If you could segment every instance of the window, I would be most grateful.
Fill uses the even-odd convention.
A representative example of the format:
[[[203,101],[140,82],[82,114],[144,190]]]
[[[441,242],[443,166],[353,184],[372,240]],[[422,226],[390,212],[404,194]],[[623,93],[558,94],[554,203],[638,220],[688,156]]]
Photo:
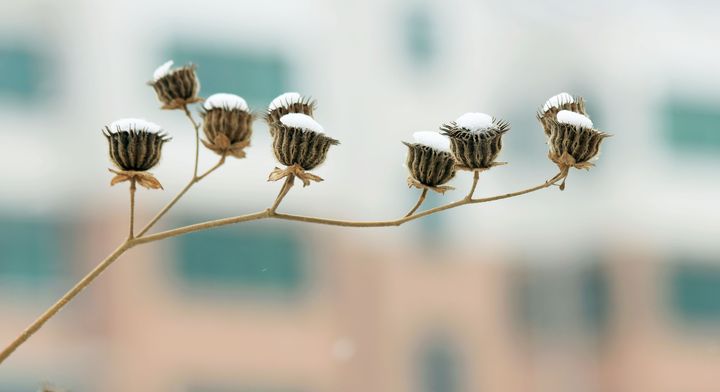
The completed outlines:
[[[0,98],[9,98],[14,100],[27,101],[35,100],[41,97],[45,93],[44,86],[46,75],[49,70],[47,67],[48,60],[43,54],[41,50],[35,47],[18,43],[0,42]]]
[[[720,100],[714,101],[694,101],[672,98],[666,105],[664,109],[665,139],[674,149],[693,152],[700,151],[715,153],[720,149]]]
[[[284,293],[293,293],[302,288],[305,278],[305,266],[301,241],[294,230],[265,227],[258,225],[247,225],[248,227],[232,227],[217,229],[190,234],[174,240],[177,247],[177,270],[182,280],[193,285],[209,285],[213,287],[256,289]]]
[[[237,94],[245,98],[249,105],[263,108],[274,98],[288,89],[290,72],[288,63],[282,54],[274,52],[232,48],[221,48],[209,46],[175,45],[169,50],[168,57],[174,60],[177,65],[192,63],[198,65],[197,73],[201,83],[201,96],[206,97],[217,92],[225,92]],[[162,62],[160,58],[158,64]]]
[[[66,251],[71,243],[71,231],[59,222],[35,218],[3,217],[0,220],[0,272],[0,281],[27,283],[33,283],[57,277],[67,265],[68,259]]]
[[[433,336],[421,344],[417,358],[417,368],[415,373],[419,386],[419,392],[459,392],[463,390],[461,383],[461,368],[460,359],[454,345],[448,337],[442,336]]]
[[[674,314],[678,316],[681,320],[696,323],[705,323],[709,322],[715,324],[720,323],[720,264],[715,263],[684,259],[670,267],[669,282],[670,303]]]

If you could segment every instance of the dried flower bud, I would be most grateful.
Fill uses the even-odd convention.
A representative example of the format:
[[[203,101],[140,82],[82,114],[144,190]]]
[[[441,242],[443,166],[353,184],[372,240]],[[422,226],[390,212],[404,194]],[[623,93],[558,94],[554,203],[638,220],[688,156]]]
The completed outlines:
[[[160,161],[162,145],[170,139],[162,131],[159,125],[140,119],[129,118],[116,121],[104,128],[103,133],[109,142],[109,154],[112,161],[119,170],[109,170],[117,175],[111,182],[111,186],[120,182],[136,179],[140,185],[154,189],[161,188],[160,183],[149,173],[145,173]]]
[[[453,188],[448,186],[442,186],[455,176],[455,163],[452,155],[450,151],[450,142],[448,138],[436,132],[417,132],[413,134],[415,143],[409,143],[403,142],[409,149],[406,164],[409,170],[410,174],[408,181],[409,186],[413,186],[419,188],[428,188],[441,193]]]
[[[245,158],[244,148],[250,145],[253,117],[244,98],[233,94],[220,93],[211,95],[204,103],[201,115],[203,119],[203,130],[207,140],[202,140],[203,144],[209,149],[222,156],[229,155],[239,158]]]
[[[185,107],[186,105],[202,101],[199,95],[200,85],[195,72],[196,65],[188,65],[175,69],[171,69],[174,61],[170,60],[159,67],[154,71],[153,80],[147,83],[154,88],[158,98],[163,104],[162,109],[179,109]]]
[[[286,92],[272,100],[265,115],[265,119],[269,126],[271,135],[273,135],[278,126],[281,117],[290,113],[300,113],[312,117],[316,106],[316,102],[310,98],[301,96],[298,92]]]
[[[555,119],[555,117],[560,110],[568,110],[586,116],[588,115],[585,108],[585,103],[583,98],[578,96],[573,96],[567,93],[563,92],[548,99],[544,105],[541,111],[538,112],[537,116],[543,127],[547,136],[550,136],[549,122]]]
[[[502,147],[502,137],[504,133],[510,130],[509,124],[502,120],[498,120],[484,113],[465,113],[455,121],[440,127],[442,133],[450,138],[452,152],[458,164],[457,168],[471,171],[487,169],[503,163],[495,161]]]
[[[549,144],[550,148],[549,156],[551,160],[560,166],[563,171],[571,167],[588,169],[594,165],[590,161],[599,155],[601,141],[610,135],[593,128],[593,123],[587,116],[571,111],[563,110],[558,112],[555,119],[548,119],[548,125],[550,132]]]
[[[276,181],[291,174],[301,178],[305,185],[309,185],[309,180],[322,181],[322,179],[304,171],[313,169],[325,161],[330,146],[339,144],[339,141],[325,135],[323,127],[308,115],[297,113],[290,113],[281,117],[273,136],[273,152],[278,161],[284,165],[288,166],[288,170],[275,169],[268,180]]]

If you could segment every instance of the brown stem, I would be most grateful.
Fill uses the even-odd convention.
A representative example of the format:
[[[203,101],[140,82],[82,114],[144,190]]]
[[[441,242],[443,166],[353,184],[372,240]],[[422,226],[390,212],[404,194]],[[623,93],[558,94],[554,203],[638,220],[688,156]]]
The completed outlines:
[[[294,184],[294,180],[295,176],[294,174],[289,174],[286,179],[277,197],[273,204],[268,210],[269,215],[273,216],[277,208]]]
[[[101,262],[87,275],[31,324],[0,353],[0,364],[4,362],[12,353],[30,337],[35,333],[49,320],[55,315],[76,296],[92,282],[122,254],[132,246],[130,241],[126,241],[121,245]]]
[[[413,208],[404,216],[406,217],[411,216],[422,204],[427,196],[428,190],[427,188],[424,188],[417,202]]]
[[[471,188],[467,196],[465,197],[468,199],[472,199],[472,198],[477,186],[479,178],[479,171],[475,170],[474,172],[473,170],[473,180]]]
[[[135,210],[135,205],[136,183],[136,178],[130,178],[130,207],[129,230],[129,234],[128,239],[130,240],[134,238],[134,232]]]
[[[404,223],[446,210],[468,204],[475,204],[515,197],[549,187],[567,176],[567,172],[562,172],[540,185],[519,191],[491,197],[478,199],[464,199],[395,220],[375,221],[347,221],[294,215],[271,212],[272,208],[251,214],[209,221],[178,228],[154,234],[127,240],[122,244],[54,304],[8,345],[0,354],[0,364],[31,336],[37,331],[95,279],[127,250],[135,246],[189,233],[238,223],[271,218],[309,223],[350,227],[377,227],[398,226]],[[287,190],[279,195],[274,204],[275,208],[287,192],[291,185],[287,185]],[[290,183],[286,179],[286,184]]]
[[[183,108],[185,114],[192,124],[195,132],[195,158],[193,179],[198,178],[199,148],[200,143],[199,138],[199,132],[200,124],[196,122],[192,114],[188,108],[186,103]]]

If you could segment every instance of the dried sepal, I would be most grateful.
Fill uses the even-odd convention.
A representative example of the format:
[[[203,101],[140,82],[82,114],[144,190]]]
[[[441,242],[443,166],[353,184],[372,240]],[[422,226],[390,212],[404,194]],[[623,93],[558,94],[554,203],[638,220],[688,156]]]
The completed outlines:
[[[402,143],[408,147],[408,152],[406,164],[410,173],[410,177],[408,183],[412,186],[420,185],[431,189],[436,190],[455,176],[455,162],[451,153],[418,143]],[[445,186],[441,193],[449,189]]]
[[[433,186],[429,186],[422,183],[410,176],[407,180],[408,184],[408,187],[414,187],[420,189],[425,189],[432,190],[438,193],[443,194],[449,190],[454,190],[455,188],[451,186],[447,185]]]
[[[306,171],[299,165],[295,164],[287,167],[283,169],[276,167],[274,169],[270,174],[267,181],[277,181],[287,177],[291,175],[291,179],[295,177],[299,178],[303,183],[303,187],[310,186],[311,181],[316,182],[320,182],[324,181],[322,178]]]
[[[154,79],[147,83],[153,87],[160,102],[163,103],[162,109],[170,110],[183,108],[190,104],[200,102],[204,99],[198,96],[200,88],[200,84],[196,74],[196,65],[190,64],[175,69],[171,69],[173,62],[169,61],[158,68],[155,72]]]
[[[505,121],[493,118],[491,125],[487,128],[483,129],[473,130],[459,126],[457,122],[452,122],[445,124],[440,127],[441,133],[449,137],[451,150],[454,157],[457,163],[457,169],[473,171],[486,170],[498,165],[506,164],[503,162],[497,162],[495,161],[502,148],[502,136],[510,130],[510,125]]]
[[[116,174],[111,180],[110,186],[113,186],[120,183],[133,180],[134,179],[137,184],[147,189],[163,189],[162,185],[151,173],[142,171],[120,171],[112,169],[107,169],[112,173]]]

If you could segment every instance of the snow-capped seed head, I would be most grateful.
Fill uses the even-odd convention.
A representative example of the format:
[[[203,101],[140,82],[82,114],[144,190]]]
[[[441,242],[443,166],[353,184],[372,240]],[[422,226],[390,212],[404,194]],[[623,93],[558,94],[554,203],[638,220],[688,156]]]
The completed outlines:
[[[203,108],[206,110],[217,109],[236,110],[249,111],[249,108],[245,100],[241,97],[237,95],[228,93],[217,93],[208,97],[203,104]]]
[[[478,131],[490,128],[493,124],[493,117],[487,114],[483,113],[466,113],[457,118],[455,122],[458,127],[464,128],[471,131]]]
[[[145,131],[153,133],[158,133],[162,130],[161,126],[152,122],[143,119],[133,118],[123,118],[115,121],[108,125],[109,132],[132,131]]]
[[[415,143],[404,143],[408,148],[408,153],[406,161],[406,165],[410,174],[408,181],[409,186],[426,189],[430,188],[438,192],[443,193],[452,187],[442,186],[455,176],[455,162],[450,150],[450,143],[448,138],[436,132],[424,132],[415,132],[413,136]]]
[[[441,133],[450,139],[450,143],[451,151],[457,162],[457,168],[463,170],[484,170],[502,164],[495,161],[499,154],[502,148],[502,136],[510,130],[510,124],[504,120],[492,119],[490,126],[479,128],[476,130],[472,130],[466,127],[462,127],[456,122],[445,124],[440,127]],[[477,116],[479,120],[481,116]]]
[[[174,62],[173,60],[170,60],[156,68],[153,74],[153,80],[156,81],[170,73],[170,71]]]
[[[593,128],[593,123],[588,117],[578,113],[572,111],[566,110],[562,110],[557,113],[557,121],[562,124],[573,125],[577,127],[589,128]]]
[[[170,60],[159,67],[155,70],[152,81],[148,82],[154,89],[158,98],[163,104],[162,109],[181,109],[189,104],[203,101],[198,95],[200,87],[200,84],[195,71],[195,66],[191,64],[173,69],[171,69],[174,61]]]
[[[575,99],[570,93],[563,92],[548,99],[544,105],[542,111],[543,113],[546,112],[552,108],[560,108],[562,105],[576,102]]]
[[[339,141],[325,135],[322,126],[309,116],[301,113],[289,113],[281,117],[279,123],[271,126],[271,135],[273,139],[273,151],[278,161],[289,167],[297,165],[304,170],[310,170],[323,163],[326,158],[330,146],[339,144]]]
[[[413,133],[413,138],[415,143],[423,145],[442,152],[450,152],[450,141],[448,137],[441,134],[437,132],[431,131],[421,131]]]
[[[280,118],[280,122],[287,127],[307,130],[315,132],[322,134],[324,133],[324,128],[310,116],[300,113],[290,113],[285,115]]]
[[[295,92],[287,92],[280,95],[273,99],[268,107],[268,110],[271,111],[281,107],[287,107],[295,103],[302,102],[303,98],[299,93]]]
[[[244,99],[234,94],[219,93],[211,96],[205,101],[201,115],[203,119],[203,130],[206,138],[201,141],[206,147],[221,156],[232,156],[238,158],[245,158],[244,149],[249,146],[252,133],[252,124],[254,116],[250,111]]]
[[[116,167],[124,171],[135,172],[141,172],[149,170],[159,162],[163,144],[170,139],[161,131],[161,126],[141,119],[127,118],[116,121],[105,127],[103,133],[108,141],[110,158]],[[141,185],[153,185],[149,182]]]

